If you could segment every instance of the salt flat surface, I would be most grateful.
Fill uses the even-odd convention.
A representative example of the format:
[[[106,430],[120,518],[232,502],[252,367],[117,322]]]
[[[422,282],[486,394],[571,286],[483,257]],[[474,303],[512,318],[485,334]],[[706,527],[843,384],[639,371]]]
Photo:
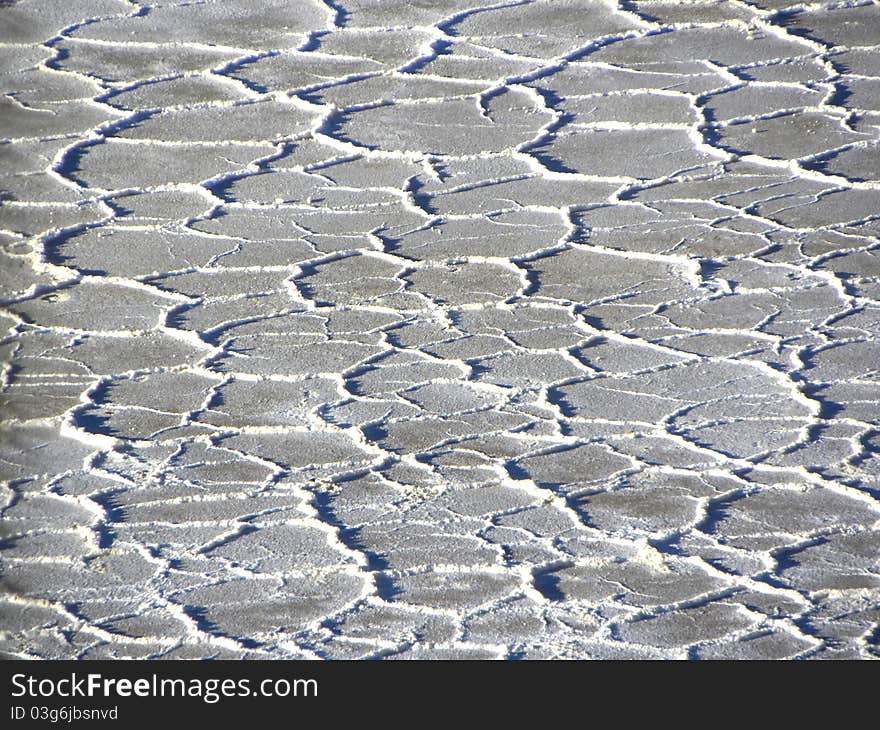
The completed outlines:
[[[120,0],[23,0],[0,3],[0,284],[2,291],[0,650],[16,657],[477,658],[872,658],[880,642],[880,7],[876,2],[514,0],[479,6],[472,0],[210,0],[154,3]]]

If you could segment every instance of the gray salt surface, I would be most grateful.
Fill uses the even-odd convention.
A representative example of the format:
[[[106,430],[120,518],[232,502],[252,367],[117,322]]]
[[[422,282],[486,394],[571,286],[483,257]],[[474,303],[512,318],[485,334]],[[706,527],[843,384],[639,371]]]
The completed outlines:
[[[149,4],[125,0],[21,0],[0,3],[0,651],[7,658],[878,658],[880,646],[880,6],[877,2],[527,0],[480,5],[471,0],[211,0]]]

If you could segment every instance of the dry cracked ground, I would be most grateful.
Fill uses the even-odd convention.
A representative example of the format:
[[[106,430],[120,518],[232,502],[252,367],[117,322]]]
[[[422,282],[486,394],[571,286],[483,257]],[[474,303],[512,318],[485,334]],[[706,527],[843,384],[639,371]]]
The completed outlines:
[[[521,0],[479,6],[472,0],[213,0],[156,3],[121,0],[8,0],[0,4],[0,244],[2,287],[0,650],[11,658],[876,658],[880,653],[880,7],[876,2]]]

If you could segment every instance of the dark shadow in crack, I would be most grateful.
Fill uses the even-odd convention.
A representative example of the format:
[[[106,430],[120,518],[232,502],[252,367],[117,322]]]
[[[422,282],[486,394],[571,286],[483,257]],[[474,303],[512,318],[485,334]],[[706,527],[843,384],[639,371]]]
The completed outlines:
[[[248,88],[258,94],[266,94],[271,92],[270,88],[251,79],[245,75],[247,67],[264,60],[267,56],[262,56],[256,59],[250,58],[246,60],[232,63],[224,69],[221,75],[236,79]]]
[[[721,501],[709,502],[704,506],[705,515],[701,521],[695,525],[695,529],[708,535],[719,534],[719,524],[726,519],[730,514],[729,510],[732,503],[741,499],[744,495],[737,495]]]
[[[50,69],[65,72],[68,70],[63,67],[63,62],[70,59],[70,51],[68,48],[56,45],[50,46],[54,52],[53,57],[45,60],[44,65]],[[79,72],[93,79],[104,81],[110,81],[110,79],[102,79],[95,73],[91,73]],[[121,81],[121,79],[115,79],[112,81]]]
[[[571,418],[577,416],[577,410],[565,397],[560,387],[552,386],[547,391],[547,401],[558,408],[564,416]],[[586,364],[580,357],[578,359]],[[595,367],[591,365],[589,367]]]
[[[7,575],[7,571],[6,566],[0,564],[0,599],[5,595],[19,596],[23,593]],[[7,523],[3,520],[0,520],[0,552],[6,549],[13,547],[17,541],[24,536],[14,534]],[[14,496],[5,505],[4,509],[13,505],[18,498],[19,494],[15,489],[15,484],[19,482],[14,480],[9,482],[9,488],[13,493]]]
[[[169,327],[181,330],[188,330],[187,322],[184,316],[186,312],[196,308],[202,304],[199,300],[194,302],[185,302],[172,308],[166,316],[166,322]]]
[[[122,204],[117,201],[127,198],[133,198],[137,199],[140,193],[129,195],[123,195],[116,198],[108,199],[104,201],[106,205],[110,207],[113,212],[114,217],[118,219],[129,217],[136,214],[136,209]]]
[[[315,265],[303,263],[298,266],[300,266],[300,271],[295,278],[290,279],[300,294],[305,299],[310,300],[317,306],[334,306],[336,303],[328,299],[324,299],[320,298],[318,289],[312,284],[304,280],[311,277],[319,276],[322,269]]]
[[[74,258],[66,255],[62,253],[62,249],[67,242],[76,236],[79,231],[72,233],[63,233],[50,236],[45,239],[43,246],[44,256],[47,263],[74,269],[78,268],[73,265]],[[106,275],[107,272],[98,270],[94,271],[80,270],[87,274],[96,275]]]
[[[23,537],[22,535],[6,534],[10,531],[0,522],[0,551],[9,549],[15,546]],[[0,585],[2,585],[2,578],[0,578]]]
[[[202,632],[213,636],[229,638],[235,641],[242,647],[246,649],[255,649],[260,647],[262,643],[254,639],[224,631],[219,625],[209,618],[208,613],[210,606],[191,604],[181,604],[181,608],[186,615],[194,622],[198,630]],[[255,608],[259,608],[261,604],[254,603],[250,606],[246,604],[242,609],[246,610],[252,606]]]
[[[556,574],[555,569],[544,572],[535,572],[533,575],[533,585],[538,592],[548,600],[558,602],[564,601],[567,597],[561,588],[561,578]]]
[[[722,138],[719,129],[713,126],[703,126],[701,130],[703,139],[706,145],[718,148],[722,148]],[[711,112],[704,107],[705,113],[709,116],[711,116]],[[711,125],[712,121],[709,121],[709,125]]]
[[[433,215],[438,214],[438,208],[432,204],[434,196],[421,192],[425,185],[416,177],[412,177],[409,182],[406,191],[410,193],[414,204],[427,213]]]
[[[105,381],[98,384],[98,385],[91,389],[89,397],[90,402],[89,407],[92,407],[104,404],[109,402],[110,383]]]
[[[272,174],[262,171],[257,173],[249,172],[224,176],[222,180],[212,184],[204,184],[203,186],[216,196],[228,203],[235,203],[240,202],[230,191],[233,186],[241,180],[245,178],[253,177],[257,175]]]
[[[851,152],[851,148],[846,150],[834,152],[819,156],[811,160],[799,163],[806,169],[811,170],[815,170],[822,173],[842,177],[851,182],[876,182],[880,177],[880,171],[869,170],[867,175],[854,173],[850,171],[838,168],[836,160],[843,154],[847,152]],[[850,276],[854,276],[854,274],[846,274]]]
[[[484,364],[481,360],[490,363],[493,356],[490,355],[484,358],[469,360],[467,361],[471,368],[471,380],[480,380],[482,376],[487,376],[491,374],[493,368],[488,364]]]
[[[589,326],[599,330],[612,330],[613,328],[606,325],[601,317],[587,314],[583,307],[577,307],[577,313],[583,320]]]
[[[707,123],[713,124],[719,121],[712,106],[710,106],[712,99],[697,103]],[[708,143],[707,135],[712,134],[717,140],[717,135],[712,128],[703,127],[702,130],[704,138]]]
[[[125,522],[127,518],[125,507],[120,505],[116,499],[116,494],[96,494],[89,497],[90,500],[96,503],[103,509],[108,520],[115,523],[121,522]]]
[[[516,265],[525,272],[524,274],[527,284],[522,290],[521,296],[531,296],[537,294],[542,286],[541,275],[541,270],[529,264],[517,263]]]
[[[552,146],[553,138],[542,142],[534,147],[531,147],[521,150],[533,157],[543,166],[550,171],[559,173],[578,174],[582,172],[568,165],[560,159],[552,155],[550,151]]]
[[[376,423],[374,424],[369,424],[361,427],[361,431],[368,442],[375,443],[381,443],[388,435],[388,430],[384,425]]]
[[[360,539],[359,532],[360,528],[356,528],[349,530],[340,530],[340,537],[343,532],[346,533],[344,539],[341,538],[344,544],[351,549],[360,552],[366,557],[367,561],[366,570],[371,571],[383,571],[388,570],[390,566],[384,554],[367,549],[362,543]]]
[[[110,525],[104,524],[90,527],[97,535],[97,543],[99,548],[104,549],[110,548],[116,540],[117,535]]]
[[[590,349],[604,344],[608,342],[607,337],[601,336],[592,337],[580,344],[565,348],[566,352],[587,368],[600,372],[604,372],[604,369],[594,362],[591,358],[589,351]],[[560,392],[560,400],[554,404],[561,407],[561,403],[564,402],[568,405],[564,397]]]
[[[534,90],[542,97],[546,105],[558,111],[562,111],[562,105],[565,101],[565,97],[561,96],[555,91],[549,88],[537,86],[533,86]],[[568,114],[562,116],[566,118],[566,121],[570,121],[574,118],[573,115]]]
[[[822,419],[831,419],[838,415],[845,410],[844,404],[838,402],[830,399],[823,396],[823,391],[830,387],[826,385],[810,385],[806,384],[801,388],[806,397],[819,402],[820,406],[818,417]]]
[[[97,146],[103,142],[103,140],[90,143],[83,144],[65,153],[62,157],[59,164],[55,168],[56,172],[79,185],[89,187],[90,183],[80,176],[82,160],[91,148]]]
[[[808,549],[822,545],[830,541],[823,537],[817,537],[805,544],[801,543],[793,547],[783,547],[770,552],[776,564],[772,574],[780,579],[784,572],[800,565],[800,561],[795,558],[795,555]]]
[[[704,282],[716,278],[716,276],[725,266],[724,262],[713,261],[702,259],[698,263],[700,276]],[[734,279],[724,278],[731,284],[735,284],[738,282]]]
[[[345,28],[350,22],[352,14],[342,3],[335,0],[324,0],[325,4],[335,11],[334,24],[335,28],[338,29]]]
[[[865,644],[870,647],[880,647],[880,622],[864,637]],[[873,651],[872,653],[880,657],[880,653]]]
[[[230,634],[222,631],[219,626],[208,617],[208,607],[199,605],[183,605],[182,610],[195,623],[198,630],[204,633],[214,636],[231,638],[240,644],[245,648],[258,648],[261,644],[255,640]]]
[[[659,552],[669,555],[688,557],[687,551],[682,549],[679,544],[682,536],[678,534],[673,534],[659,538],[648,537],[647,540],[648,544]]]
[[[587,527],[595,529],[601,529],[592,518],[589,509],[590,498],[595,495],[593,493],[589,494],[576,496],[570,496],[566,497],[566,503],[569,508],[577,514],[581,522]]]
[[[118,435],[110,425],[110,416],[100,414],[94,406],[88,406],[80,410],[76,411],[72,419],[74,427],[82,430],[88,433],[114,436]]]
[[[352,420],[345,418],[341,418],[336,414],[335,410],[357,402],[353,399],[345,399],[345,400],[329,404],[323,404],[317,407],[317,415],[326,422],[342,428],[350,428],[356,425]]]
[[[533,479],[533,475],[515,460],[508,460],[503,464],[511,479],[518,481]],[[540,487],[552,490],[558,489],[562,484],[562,482],[539,482],[535,479],[535,483]]]
[[[154,109],[151,110],[141,110],[130,114],[124,117],[101,125],[100,131],[103,138],[96,140],[89,140],[64,152],[59,162],[52,167],[56,172],[81,185],[90,186],[87,182],[78,178],[76,174],[79,170],[79,165],[82,157],[89,148],[97,146],[114,137],[118,132],[136,128],[144,121],[161,113]]]
[[[354,112],[334,111],[328,115],[320,126],[319,131],[323,134],[343,142],[349,143],[368,150],[376,150],[380,148],[375,145],[371,145],[356,139],[345,134],[343,130],[344,125],[350,120]],[[307,94],[301,97],[308,101]],[[381,104],[376,106],[389,106],[390,104]]]
[[[404,240],[403,237],[394,237],[378,235],[378,232],[374,233],[382,242],[384,252],[396,255],[397,256],[402,259],[409,260],[418,260],[401,249]],[[432,225],[431,228],[436,228],[436,225]]]
[[[811,13],[801,8],[791,9],[779,9],[774,15],[773,24],[783,28],[786,33],[812,40],[827,46],[829,45],[829,40],[822,37],[816,29],[806,24],[810,22],[811,17]],[[837,45],[833,43],[830,45]]]
[[[438,57],[444,55],[449,55],[454,47],[454,42],[444,39],[440,39],[431,42],[430,46],[432,54],[421,57],[412,62],[406,64],[397,70],[406,73],[417,73],[432,63]]]
[[[393,601],[401,593],[401,589],[393,577],[383,573],[376,573],[375,578],[374,577],[377,594],[382,601]]]
[[[361,527],[346,527],[344,523],[336,513],[333,501],[333,494],[314,490],[312,503],[322,521],[336,528],[338,539],[350,550],[362,553],[367,558],[367,570],[374,571],[388,570],[389,565],[383,554],[371,550],[365,545],[361,535]]]
[[[823,103],[830,106],[838,106],[845,107],[847,101],[852,95],[851,91],[844,81],[839,80],[833,84],[835,90],[831,96]]]

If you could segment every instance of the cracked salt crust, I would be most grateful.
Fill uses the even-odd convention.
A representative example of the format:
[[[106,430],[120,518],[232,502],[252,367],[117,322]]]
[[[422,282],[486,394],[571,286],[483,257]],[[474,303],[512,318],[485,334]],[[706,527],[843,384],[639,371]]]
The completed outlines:
[[[149,4],[125,0],[20,0],[0,6],[0,295],[0,512],[0,651],[13,658],[877,658],[880,633],[879,377],[880,6],[866,0],[829,3],[546,0],[407,2],[214,0]]]

